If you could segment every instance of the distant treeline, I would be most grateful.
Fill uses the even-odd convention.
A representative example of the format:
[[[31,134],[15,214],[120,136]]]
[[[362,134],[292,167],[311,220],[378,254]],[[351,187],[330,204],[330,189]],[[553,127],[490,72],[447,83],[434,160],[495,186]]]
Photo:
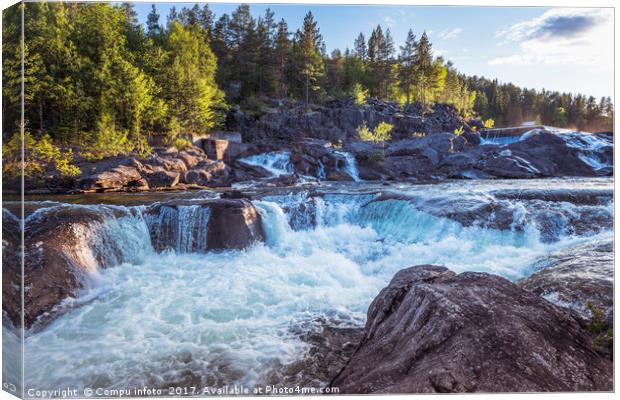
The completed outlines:
[[[207,5],[171,9],[167,17],[161,18],[154,4],[145,26],[139,23],[132,3],[41,3],[20,3],[3,12],[3,122],[5,139],[17,130],[20,119],[21,64],[20,59],[21,7],[25,7],[25,109],[26,129],[39,139],[45,135],[56,143],[80,145],[86,155],[101,157],[133,151],[148,152],[146,137],[153,133],[164,134],[172,144],[181,133],[206,131],[219,125],[231,103],[250,108],[260,106],[260,96],[288,97],[311,103],[320,103],[342,96],[352,96],[361,103],[366,96],[404,103],[418,101],[429,106],[436,102],[452,104],[465,116],[478,116],[496,121],[496,125],[514,125],[533,119],[545,124],[596,130],[611,129],[613,107],[608,97],[599,101],[579,95],[530,90],[477,77],[466,77],[441,57],[434,57],[430,40],[424,31],[418,38],[411,29],[402,47],[396,49],[389,29],[378,26],[367,35],[359,34],[352,49],[335,50],[329,54],[313,14],[308,12],[300,28],[292,32],[284,19],[277,21],[271,10],[257,18],[251,16],[249,5],[241,5],[232,13],[216,17]]]

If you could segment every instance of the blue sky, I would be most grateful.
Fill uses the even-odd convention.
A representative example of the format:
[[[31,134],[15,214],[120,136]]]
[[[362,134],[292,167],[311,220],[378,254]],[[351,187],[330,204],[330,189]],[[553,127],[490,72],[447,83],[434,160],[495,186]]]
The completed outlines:
[[[402,43],[411,27],[418,37],[425,30],[429,33],[435,54],[452,61],[459,70],[470,75],[481,75],[530,88],[577,92],[599,97],[613,95],[613,9],[518,7],[440,7],[418,6],[381,6],[363,5],[357,6],[290,4],[251,4],[251,11],[254,16],[262,15],[267,7],[273,9],[277,20],[284,18],[292,31],[300,27],[305,13],[310,9],[317,19],[328,50],[351,48],[356,37],[362,31],[368,39],[371,30],[379,23],[384,29],[389,26],[397,48]],[[218,17],[224,13],[230,14],[240,3],[210,3],[210,7]],[[140,21],[144,23],[152,3],[135,3]],[[166,16],[173,4],[156,2],[161,24],[166,22]],[[178,10],[185,4],[175,3]]]

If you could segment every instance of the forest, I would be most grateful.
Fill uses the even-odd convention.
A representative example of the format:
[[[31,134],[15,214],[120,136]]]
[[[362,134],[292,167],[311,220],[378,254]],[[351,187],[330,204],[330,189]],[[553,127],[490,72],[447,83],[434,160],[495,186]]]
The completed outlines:
[[[390,30],[378,25],[370,32],[360,32],[350,48],[328,52],[317,21],[310,10],[299,28],[290,27],[284,19],[278,20],[270,9],[257,18],[253,16],[248,5],[242,4],[233,13],[216,16],[206,4],[173,9],[163,18],[154,4],[145,25],[141,24],[132,3],[55,3],[37,2],[11,7],[3,12],[3,153],[19,146],[18,134],[21,118],[21,7],[24,7],[24,119],[27,143],[40,144],[40,156],[51,158],[67,155],[58,146],[77,146],[81,156],[94,159],[129,153],[146,154],[150,151],[147,140],[150,135],[163,135],[172,146],[187,132],[202,133],[221,126],[230,107],[239,105],[242,110],[261,108],[261,98],[291,98],[307,104],[321,104],[335,98],[351,96],[362,106],[367,96],[403,104],[417,101],[430,108],[436,103],[452,104],[464,117],[478,117],[496,126],[510,126],[532,121],[548,125],[594,131],[612,130],[613,105],[610,98],[597,99],[583,95],[521,88],[511,84],[460,73],[451,62],[435,56],[427,33],[410,29],[402,47],[396,48]]]

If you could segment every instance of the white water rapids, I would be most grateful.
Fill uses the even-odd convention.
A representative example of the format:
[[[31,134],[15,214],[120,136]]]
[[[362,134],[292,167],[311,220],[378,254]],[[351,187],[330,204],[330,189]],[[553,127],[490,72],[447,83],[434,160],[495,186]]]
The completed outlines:
[[[543,240],[540,223],[526,218],[532,212],[523,201],[511,202],[515,228],[506,230],[485,228],[479,224],[464,226],[454,220],[421,211],[406,201],[395,199],[370,203],[377,196],[372,190],[351,193],[329,193],[309,199],[306,192],[266,196],[253,202],[262,217],[267,242],[242,251],[201,253],[192,240],[182,236],[185,228],[179,225],[177,249],[158,254],[153,251],[150,242],[139,247],[146,252],[139,262],[127,262],[92,273],[91,288],[76,299],[67,300],[73,307],[41,331],[27,335],[25,342],[25,385],[42,389],[68,386],[122,388],[149,386],[167,387],[177,385],[218,386],[240,384],[250,387],[268,382],[277,383],[282,367],[304,357],[309,345],[299,337],[298,332],[316,327],[318,318],[353,326],[363,326],[367,309],[372,300],[399,269],[420,264],[444,265],[456,271],[481,271],[498,274],[514,280],[531,273],[531,267],[539,257],[576,244],[614,237],[610,229],[577,234],[566,227],[568,218],[580,213],[595,212],[602,218],[613,218],[613,205],[577,206],[567,203],[547,204],[556,224],[557,236],[552,240]],[[402,185],[394,190],[430,198],[435,195],[461,197],[470,195],[488,197],[501,184],[461,183],[457,185],[435,185],[427,188]],[[136,218],[132,237],[144,237],[150,223],[165,226],[171,215],[156,219]],[[611,187],[613,180],[592,179],[576,181],[554,180],[555,184],[570,187]],[[185,221],[196,224],[201,217],[208,224],[208,215],[198,215],[195,209],[187,209]],[[128,240],[123,224],[107,226],[116,232],[115,240]],[[532,187],[548,187],[550,180],[526,183]]]

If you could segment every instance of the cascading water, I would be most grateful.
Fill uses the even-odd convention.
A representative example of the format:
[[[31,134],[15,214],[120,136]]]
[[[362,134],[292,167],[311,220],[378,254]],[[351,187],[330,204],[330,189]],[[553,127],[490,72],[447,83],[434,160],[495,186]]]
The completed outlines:
[[[393,186],[394,197],[381,196],[382,186],[372,186],[354,193],[307,191],[266,196],[252,202],[261,216],[267,242],[242,251],[198,254],[197,237],[186,234],[203,230],[209,220],[208,212],[191,205],[168,210],[140,207],[131,209],[141,232],[151,231],[151,235],[135,240],[146,240],[148,248],[154,231],[174,239],[173,252],[147,253],[141,262],[125,260],[119,265],[101,271],[80,306],[59,317],[43,330],[28,335],[25,342],[26,381],[37,387],[70,386],[74,387],[191,386],[257,385],[280,380],[287,371],[286,366],[302,359],[309,346],[299,335],[323,321],[337,321],[340,326],[363,326],[368,305],[399,269],[420,264],[442,264],[456,271],[485,271],[516,280],[529,272],[536,260],[556,250],[612,238],[613,204],[610,199],[595,203],[582,204],[501,196],[495,191],[514,188],[515,183],[495,181],[423,186]],[[601,186],[609,190],[613,180],[551,181],[555,187],[565,186],[568,191]],[[474,210],[459,221],[446,210],[453,203],[456,211],[488,201],[493,206],[486,215]],[[550,180],[519,183],[519,189],[548,188]],[[498,210],[506,210],[507,222],[499,219]],[[286,377],[295,381],[297,371]],[[438,199],[448,199],[439,207]]]
[[[344,172],[345,172],[356,182],[361,181],[355,158],[352,153],[340,151],[335,151],[335,153],[340,155],[344,158],[345,162]]]
[[[264,168],[266,170],[275,176],[279,176],[294,173],[294,168],[290,161],[290,152],[268,152],[239,159],[238,161],[245,164]]]
[[[154,248],[159,250],[170,249],[174,250],[178,253],[205,252],[207,248],[207,227],[209,222],[211,211],[209,207],[204,207],[200,205],[191,205],[173,206],[163,205],[155,208],[155,212],[148,212],[144,214],[145,221],[150,230]]]

